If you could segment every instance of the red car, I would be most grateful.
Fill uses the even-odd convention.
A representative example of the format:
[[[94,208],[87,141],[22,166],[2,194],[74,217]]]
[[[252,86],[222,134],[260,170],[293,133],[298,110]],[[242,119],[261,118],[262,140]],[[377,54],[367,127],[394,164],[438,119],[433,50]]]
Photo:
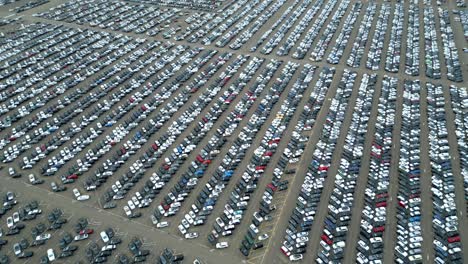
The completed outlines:
[[[453,236],[455,237],[450,237],[447,239],[449,243],[461,242],[460,241],[460,236]]]
[[[204,161],[204,159],[200,156],[202,155],[197,155],[196,160],[197,158],[197,162],[198,161],[201,163],[205,162]]]
[[[165,204],[161,203],[161,205],[162,205],[164,210],[167,211],[170,207],[170,205]]]
[[[321,166],[317,169],[320,171],[328,171],[329,167],[330,166]]]
[[[94,230],[92,229],[84,229],[83,231],[82,229],[79,233],[79,235],[89,234],[87,235],[92,234],[93,234]]]
[[[377,203],[376,206],[377,207],[387,207],[387,203],[385,202],[379,202],[381,203]]]
[[[126,149],[123,147],[120,149],[122,154],[123,156],[126,152]]]
[[[267,186],[267,188],[269,188],[274,191],[278,190],[277,189],[277,187],[276,187],[271,183],[269,183]]]
[[[376,233],[384,232],[385,228],[385,226],[378,226],[380,227],[375,227],[373,228],[373,232]]]
[[[378,194],[377,193],[376,198],[384,198],[388,197],[388,193],[380,193],[382,194]]]
[[[78,175],[76,174],[72,174],[68,176],[67,175],[67,179],[74,179],[74,180],[78,179]]]
[[[280,249],[285,256],[289,257],[290,254],[291,256],[291,254],[285,246],[282,246]]]
[[[406,206],[403,201],[400,201],[398,202],[399,206],[400,206],[404,208],[406,208]]]
[[[321,239],[327,243],[328,245],[332,245],[333,243],[333,242],[329,237],[324,234],[322,234],[321,237]]]

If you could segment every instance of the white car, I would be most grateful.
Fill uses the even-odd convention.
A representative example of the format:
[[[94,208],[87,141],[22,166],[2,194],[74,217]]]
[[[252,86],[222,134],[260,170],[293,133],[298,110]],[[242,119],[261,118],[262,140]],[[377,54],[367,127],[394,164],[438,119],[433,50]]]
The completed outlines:
[[[101,251],[105,251],[112,250],[116,248],[116,245],[106,245],[102,247]]]
[[[228,236],[232,235],[232,231],[231,230],[227,230],[222,232],[222,236]]]
[[[186,233],[185,236],[186,239],[193,239],[198,237],[198,233],[196,232],[192,232],[190,233]]]
[[[35,176],[33,174],[29,174],[29,180],[32,185],[36,180]]]
[[[157,228],[162,228],[170,226],[168,225],[170,224],[166,221],[162,222],[157,223]]]
[[[39,241],[46,240],[50,239],[51,235],[52,234],[46,233],[44,234],[43,234],[36,236],[36,241]]]
[[[85,201],[89,199],[90,198],[89,195],[81,195],[81,194],[77,188],[74,188],[73,190],[73,194],[74,194],[76,199],[79,201]]]
[[[150,218],[152,222],[153,225],[157,225],[159,222],[159,220],[153,215],[151,215]]]
[[[100,234],[101,238],[105,244],[106,243],[109,241],[109,238],[106,232],[104,231],[103,230]]]
[[[181,224],[181,225],[178,226],[179,231],[184,235],[188,232],[187,231],[185,227]]]
[[[89,200],[90,196],[88,195],[81,195],[76,199],[79,201],[84,201]]]
[[[76,235],[74,238],[75,241],[80,241],[88,238],[89,235],[85,233],[81,235]]]
[[[252,224],[249,226],[252,231],[256,234],[258,234],[259,231],[257,227],[253,224]]]
[[[303,259],[303,255],[301,254],[294,254],[289,256],[290,261],[298,261]]]
[[[14,225],[13,217],[8,217],[7,220],[7,226],[8,228],[12,228]]]
[[[20,255],[22,251],[21,247],[19,243],[15,243],[13,247],[15,255],[18,256]]]
[[[56,259],[55,256],[53,249],[48,249],[47,252],[47,256],[49,261],[54,261]]]
[[[126,215],[126,216],[130,216],[132,213],[131,209],[127,206],[127,205],[123,207],[124,211]]]
[[[223,249],[229,247],[229,246],[228,242],[220,242],[216,244],[216,248],[219,249]]]
[[[268,234],[264,234],[262,235],[261,235],[257,238],[261,241],[265,240],[269,238]]]

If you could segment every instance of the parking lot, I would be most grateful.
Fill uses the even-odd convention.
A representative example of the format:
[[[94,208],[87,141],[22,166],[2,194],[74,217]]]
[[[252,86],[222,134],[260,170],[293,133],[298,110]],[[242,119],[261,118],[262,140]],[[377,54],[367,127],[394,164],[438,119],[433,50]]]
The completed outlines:
[[[466,138],[468,97],[466,82],[467,69],[466,10],[456,3],[439,3],[421,0],[400,2],[246,0],[240,1],[63,1],[19,1],[0,7],[0,17],[12,22],[0,27],[0,139],[1,159],[0,197],[4,197],[0,225],[0,263],[130,263],[135,262],[156,263],[329,263],[464,263],[468,230],[468,175]]]

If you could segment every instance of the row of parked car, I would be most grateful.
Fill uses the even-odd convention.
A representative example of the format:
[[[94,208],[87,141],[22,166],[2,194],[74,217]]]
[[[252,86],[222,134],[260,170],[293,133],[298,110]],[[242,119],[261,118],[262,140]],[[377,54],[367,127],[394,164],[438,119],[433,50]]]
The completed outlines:
[[[398,203],[396,216],[397,220],[397,229],[395,251],[394,257],[396,262],[401,263],[416,262],[421,261],[422,245],[421,204],[421,198],[420,194],[422,190],[420,181],[421,169],[420,146],[421,148],[421,123],[420,96],[421,90],[419,81],[405,81],[403,88],[403,100],[402,119],[400,145],[398,176],[398,190],[397,195]]]
[[[372,145],[370,153],[364,153],[364,155],[370,155],[370,161],[369,172],[365,191],[364,206],[361,217],[359,239],[357,243],[357,252],[356,261],[363,263],[383,263],[384,232],[387,221],[387,210],[386,206],[389,195],[390,176],[391,170],[393,136],[395,120],[397,89],[397,78],[385,77],[382,81],[382,89],[378,101],[378,109],[375,126],[376,128],[373,136]]]
[[[227,29],[227,26],[221,26],[222,22],[227,20],[228,17],[232,15],[243,6],[247,4],[246,8],[252,8],[252,5],[248,5],[246,0],[238,1],[231,4],[232,5],[227,5],[220,9],[216,15],[209,16],[207,20],[198,21],[193,25],[196,27],[188,27],[181,31],[181,33],[174,38],[181,40],[185,39],[187,36],[187,41],[192,43],[197,42],[202,40],[204,44],[205,43],[211,43],[212,39],[207,38],[208,33],[213,30],[219,27],[222,32]],[[236,18],[239,19],[239,17]]]
[[[372,40],[368,55],[367,54],[366,68],[374,70],[378,70],[380,66],[380,62],[384,51],[383,51],[386,33],[389,26],[389,21],[391,10],[391,5],[385,2],[381,7],[381,8],[375,28],[375,31]]]
[[[457,139],[459,156],[461,168],[461,175],[463,175],[464,183],[465,197],[465,201],[467,201],[466,208],[466,212],[468,212],[468,154],[468,145],[465,139],[467,135],[468,127],[468,115],[466,111],[468,104],[468,90],[462,87],[457,87],[452,85],[449,87],[451,102],[452,109],[455,119],[455,132]]]
[[[271,182],[265,186],[262,198],[259,203],[258,208],[253,214],[251,218],[252,222],[248,229],[241,243],[240,248],[241,253],[248,257],[250,251],[265,247],[270,243],[263,241],[269,238],[268,232],[261,235],[256,235],[262,233],[263,224],[273,220],[273,218],[270,214],[270,204],[276,204],[275,194],[288,188],[289,181],[284,179],[287,175],[295,174],[295,164],[298,163],[304,151],[308,137],[305,133],[311,130],[315,123],[315,120],[323,103],[334,73],[334,69],[324,68],[321,72],[317,81],[302,112],[289,142],[283,152],[273,172],[273,177]],[[299,248],[290,254],[289,259],[293,261],[297,261],[303,259],[304,248]],[[309,79],[306,75],[305,80]],[[312,72],[307,73],[312,75]]]
[[[286,2],[286,0],[281,0],[273,3],[266,11],[261,14],[259,18],[255,20],[249,28],[249,29],[244,31],[240,34],[234,40],[229,46],[232,49],[236,50],[240,48],[251,39],[253,35],[255,35],[268,19],[276,13]],[[228,43],[230,39],[226,39],[227,43]],[[293,5],[299,1],[295,1]]]
[[[424,11],[423,15],[424,21],[424,36],[425,58],[425,62],[426,70],[425,75],[430,78],[436,79],[440,79],[441,77],[440,61],[439,54],[440,54],[439,49],[437,42],[437,34],[435,24],[435,17],[433,9],[430,5],[430,2],[429,4],[424,6]]]
[[[338,64],[340,60],[343,55],[351,34],[353,30],[354,26],[362,8],[362,3],[356,3],[353,8],[354,10],[347,17],[344,22],[342,30],[336,39],[335,44],[329,54],[327,58],[327,62],[331,64]],[[371,3],[366,10],[365,17],[364,15],[364,20],[369,18],[368,14],[371,10],[375,10],[375,4]],[[356,38],[354,45],[360,45]],[[367,25],[364,22],[363,25]],[[337,27],[335,26],[335,32]],[[362,32],[359,31],[358,34]]]
[[[292,12],[290,16],[285,17],[284,23],[280,24],[278,30],[274,34],[263,47],[260,52],[264,54],[269,54],[278,46],[289,30],[294,24],[302,15],[306,11],[308,7],[311,3],[311,1],[304,1],[299,4],[297,8]],[[285,45],[292,44],[291,39],[287,39]],[[278,52],[285,52],[281,48]],[[318,2],[317,5],[321,5],[321,2]]]
[[[461,71],[461,67],[458,55],[458,51],[455,44],[455,40],[454,35],[449,16],[449,11],[445,9],[439,8],[438,12],[440,20],[440,27],[442,39],[442,43],[444,51],[445,61],[447,68],[447,78],[452,81],[458,82],[462,82],[463,80]]]
[[[377,11],[377,5],[374,3],[369,3],[363,17],[360,25],[355,39],[354,39],[350,54],[346,62],[346,65],[356,68],[360,67],[362,58],[368,41],[372,25],[375,15]],[[333,60],[333,62],[329,61],[327,62],[336,64],[340,62],[338,57],[337,60]],[[385,7],[382,4],[381,9]]]
[[[322,34],[314,49],[312,50],[310,60],[315,61],[321,61],[324,57],[328,47],[332,45],[332,39],[341,23],[341,21],[345,16],[346,11],[348,6],[340,6],[338,10],[333,15],[330,21],[329,20],[329,25]],[[353,3],[350,12],[346,18],[343,23],[344,23],[341,33],[345,32],[347,26],[349,26],[350,21],[355,20],[360,13],[362,5],[362,3]]]
[[[339,2],[335,0],[331,0],[327,2],[326,1],[325,5],[320,8],[321,12],[319,13],[317,18],[311,27],[306,31],[304,36],[292,55],[292,57],[298,59],[302,59],[306,57],[306,55],[310,50],[314,41],[318,36],[318,35],[330,15],[334,9],[334,8]],[[349,5],[349,1],[340,1],[340,3],[337,10],[341,10]],[[305,31],[305,28],[302,29]]]
[[[261,37],[257,40],[255,44],[250,47],[250,52],[255,52],[268,38],[278,27],[286,19],[291,12],[297,5],[300,1],[296,0],[294,2],[290,3],[290,5],[281,15],[270,27],[269,29],[265,30]],[[255,27],[250,32],[254,33],[260,29]],[[267,21],[263,21],[264,23]]]
[[[216,47],[223,47],[242,31],[248,25],[256,18],[261,14],[265,13],[268,6],[274,1],[262,1],[257,7],[255,11],[251,14],[247,15],[248,10],[245,10],[237,16],[244,19],[239,19],[238,23],[234,26],[219,39],[216,43]],[[212,34],[216,35],[220,33],[216,30]],[[231,21],[232,25],[237,21]],[[227,24],[229,28],[231,25]]]
[[[419,44],[420,35],[419,30],[420,26],[419,19],[420,14],[420,10],[416,2],[410,2],[408,13],[408,23],[406,40],[405,67],[405,73],[409,75],[415,76],[419,75],[420,48],[420,42]]]
[[[334,180],[334,187],[327,207],[328,213],[324,222],[324,227],[321,236],[321,241],[325,242],[318,251],[318,258],[327,263],[327,260],[342,260],[344,256],[343,252],[335,252],[332,248],[333,245],[345,245],[347,236],[333,235],[336,233],[345,232],[351,228],[350,225],[354,204],[355,191],[361,167],[361,162],[363,155],[365,137],[367,130],[377,78],[376,74],[370,75],[364,74],[359,87],[356,102],[352,114],[352,118],[346,136],[337,173]],[[358,253],[356,260],[359,263],[367,263],[368,254],[363,255]]]
[[[395,7],[393,14],[393,18],[389,41],[387,50],[385,68],[386,71],[396,73],[399,71],[400,61],[401,47],[403,40],[402,38],[403,32],[405,12],[404,11],[404,7],[402,3],[397,3]]]
[[[442,86],[427,83],[427,109],[429,133],[429,144],[430,146],[429,155],[431,162],[432,182],[432,186],[431,190],[432,194],[433,210],[432,220],[434,233],[434,239],[433,243],[436,256],[435,263],[463,263],[463,256],[461,250],[461,238],[459,232],[459,225],[458,212],[455,200],[455,176],[453,172],[450,152],[449,154],[448,133],[445,109],[445,99]]]
[[[336,141],[339,135],[341,124],[345,117],[344,113],[348,105],[348,100],[352,92],[355,80],[357,75],[355,72],[345,71],[339,83],[335,94],[332,100],[320,138],[316,146],[303,183],[294,209],[289,220],[284,239],[281,248],[282,253],[289,257],[295,254],[302,254],[306,251],[306,247],[310,237],[310,231],[316,215],[325,178],[331,161],[331,157],[335,147]],[[322,76],[322,88],[317,92],[325,94],[327,89],[330,85],[335,71],[333,69]],[[313,106],[318,113],[323,102],[319,101]],[[340,242],[338,250],[343,250]],[[324,241],[320,243],[326,245]],[[320,95],[319,98],[325,98]]]
[[[224,23],[222,25],[214,27],[212,31],[206,33],[204,37],[201,41],[201,44],[205,45],[209,45],[212,43],[232,26],[238,22],[247,20],[251,19],[251,16],[247,17],[246,16],[249,11],[255,8],[257,10],[262,11],[267,5],[258,5],[260,1],[256,0],[257,1],[252,1],[243,7],[239,12],[234,14],[227,20],[223,20]],[[222,40],[215,43],[220,44]],[[257,16],[259,12],[253,15]],[[265,0],[268,2],[271,0]],[[258,7],[254,7],[257,5]]]

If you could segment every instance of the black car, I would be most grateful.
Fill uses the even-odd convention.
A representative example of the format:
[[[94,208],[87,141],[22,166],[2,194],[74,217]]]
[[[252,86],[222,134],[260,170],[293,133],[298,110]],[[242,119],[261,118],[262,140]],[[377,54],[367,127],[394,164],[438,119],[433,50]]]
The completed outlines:
[[[256,244],[255,242],[252,248],[254,250],[261,248],[265,247],[263,246],[265,245],[261,242],[257,242]]]
[[[69,257],[73,255],[73,251],[64,251],[57,257],[60,258],[65,258]]]
[[[23,258],[27,258],[32,257],[34,253],[31,251],[25,251],[21,253],[18,257],[18,258],[22,259]]]
[[[247,257],[249,254],[249,250],[243,246],[242,245],[239,249],[242,254]]]

